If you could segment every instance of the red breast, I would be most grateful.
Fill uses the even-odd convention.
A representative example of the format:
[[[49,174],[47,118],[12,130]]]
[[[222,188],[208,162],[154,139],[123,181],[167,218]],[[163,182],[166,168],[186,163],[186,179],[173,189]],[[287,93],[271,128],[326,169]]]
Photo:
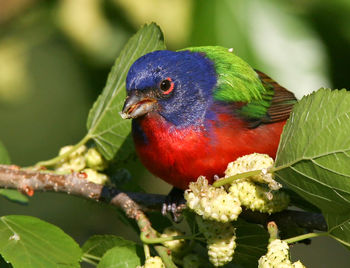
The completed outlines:
[[[154,174],[177,188],[187,189],[189,182],[194,181],[202,174],[212,183],[214,175],[222,176],[229,162],[233,161],[241,156],[256,152],[268,154],[272,157],[275,157],[280,137],[285,121],[269,124],[263,124],[253,129],[248,128],[246,122],[231,115],[223,114],[218,115],[216,120],[207,120],[206,124],[201,126],[192,126],[184,128],[177,128],[167,122],[158,113],[150,113],[142,117],[135,119],[138,126],[139,130],[143,132],[142,138],[134,131],[134,140],[137,152],[143,164]]]

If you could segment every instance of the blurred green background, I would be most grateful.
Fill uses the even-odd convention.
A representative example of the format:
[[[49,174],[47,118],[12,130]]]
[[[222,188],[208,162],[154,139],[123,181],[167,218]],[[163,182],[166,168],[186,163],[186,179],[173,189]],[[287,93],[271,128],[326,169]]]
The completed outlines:
[[[50,1],[28,0],[0,0],[0,138],[9,150],[13,163],[20,165],[31,165],[38,161],[53,157],[63,145],[76,143],[86,132],[85,122],[90,107],[103,88],[108,72],[124,43],[144,23],[154,21],[161,26],[169,49],[179,49],[187,46],[208,45],[220,45],[233,48],[235,53],[250,63],[253,67],[264,71],[293,92],[299,97],[321,87],[341,88],[350,87],[349,65],[350,61],[350,0],[344,0],[217,0],[72,0]],[[130,228],[120,222],[113,208],[77,198],[55,193],[35,193],[28,206],[22,206],[0,199],[0,215],[15,214],[29,214],[58,225],[80,243],[84,242],[90,235],[111,233],[134,239],[138,239]],[[298,245],[293,247],[292,259],[301,259],[309,267],[333,267],[336,259],[338,267],[350,267],[350,253],[342,246],[329,239],[316,238],[310,246]],[[170,186],[146,173],[139,180],[142,187],[150,192],[168,193]]]

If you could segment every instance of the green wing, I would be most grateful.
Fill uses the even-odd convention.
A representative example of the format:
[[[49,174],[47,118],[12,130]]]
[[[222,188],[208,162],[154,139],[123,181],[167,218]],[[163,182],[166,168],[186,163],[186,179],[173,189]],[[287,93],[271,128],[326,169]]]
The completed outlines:
[[[203,47],[194,47],[183,49],[195,52],[204,53],[208,58],[214,62],[217,74],[217,86],[214,92],[214,98],[219,101],[233,103],[237,103],[237,114],[241,116],[248,121],[253,122],[252,127],[262,123],[271,123],[287,119],[296,100],[295,95],[278,84],[269,77],[263,73],[255,70],[248,64],[236,55],[227,49],[219,46],[205,46]]]

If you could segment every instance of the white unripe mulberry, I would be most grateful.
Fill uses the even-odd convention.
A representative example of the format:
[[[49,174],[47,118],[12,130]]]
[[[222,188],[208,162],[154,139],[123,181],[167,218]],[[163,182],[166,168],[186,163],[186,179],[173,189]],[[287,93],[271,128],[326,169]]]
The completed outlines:
[[[150,257],[146,259],[145,264],[144,266],[139,266],[136,268],[165,268],[165,267],[164,263],[163,263],[161,258],[158,256],[154,256],[156,257]]]
[[[86,152],[87,148],[85,145],[83,145],[79,147],[69,155],[69,157],[70,159],[82,155]],[[62,155],[66,153],[73,148],[73,145],[69,145],[62,147],[59,152],[59,155]]]
[[[276,239],[269,243],[267,253],[259,259],[258,264],[258,268],[305,268],[305,266],[299,261],[296,262],[292,264],[289,258],[289,247],[287,243],[279,239]]]
[[[293,263],[292,266],[292,268],[306,268],[299,260],[298,261]]]
[[[59,153],[58,155],[60,156],[66,153],[72,149],[73,147],[73,145],[68,145],[66,146],[65,146],[61,148],[60,147]]]
[[[186,244],[184,239],[180,239],[178,240],[166,241],[162,243],[162,244],[173,252],[177,253],[183,250]],[[161,235],[161,237],[165,237],[182,236],[184,235],[184,233],[177,229],[173,227],[166,227]]]
[[[262,213],[269,213],[269,214],[281,211],[288,207],[289,201],[289,196],[285,193],[281,191],[270,191],[270,189],[264,186],[256,184],[248,179],[241,179],[233,182],[230,187],[229,191],[232,195],[237,197],[240,201],[242,205],[249,209],[254,211],[258,211]]]
[[[205,219],[213,220],[223,222],[233,221],[237,219],[242,210],[240,201],[237,197],[229,193],[227,193],[223,187],[216,188],[208,184],[208,181],[202,176],[198,178],[197,182],[191,182],[187,191],[186,189],[184,196],[187,202],[187,206]]]
[[[75,172],[79,172],[86,173],[86,179],[91,182],[98,184],[104,184],[108,181],[108,177],[104,174],[95,171],[104,169],[107,165],[101,154],[94,148],[87,149],[86,145],[82,145],[73,152],[65,159],[59,162],[55,167],[55,171],[64,173]],[[68,146],[65,146],[60,149],[59,155],[63,155],[73,148],[72,144]]]
[[[209,260],[215,267],[222,266],[228,263],[233,260],[234,251],[236,247],[235,238],[236,240],[235,232],[235,228],[229,223],[219,223],[215,221],[207,221],[197,216],[196,219],[199,229],[203,234],[207,241],[207,245]]]
[[[96,148],[91,148],[86,152],[85,157],[87,167],[97,170],[103,170],[107,167],[107,163],[106,161]]]
[[[86,173],[87,176],[86,177],[87,181],[92,182],[96,184],[105,184],[108,180],[108,176],[104,174],[100,173],[93,169],[87,168],[81,171],[82,173]]]
[[[70,159],[69,161],[70,169],[73,171],[78,172],[85,168],[86,165],[84,156],[83,156],[80,155]]]
[[[257,170],[264,170],[260,174],[249,177],[250,180],[261,183],[268,184],[269,188],[273,190],[277,190],[281,188],[281,184],[280,184],[273,179],[273,175],[266,170],[274,166],[274,160],[266,154],[262,154],[254,153],[252,154],[243,156],[238,158],[233,162],[229,163],[225,172],[225,177],[229,177],[241,173]]]
[[[59,172],[72,172],[70,171],[78,172],[85,168],[86,165],[85,160],[84,153],[85,153],[87,149],[85,145],[82,145],[73,152],[65,159],[61,161],[55,166],[55,170]],[[66,153],[74,147],[71,145],[67,145],[69,146],[65,146],[60,149],[59,154],[60,156]]]

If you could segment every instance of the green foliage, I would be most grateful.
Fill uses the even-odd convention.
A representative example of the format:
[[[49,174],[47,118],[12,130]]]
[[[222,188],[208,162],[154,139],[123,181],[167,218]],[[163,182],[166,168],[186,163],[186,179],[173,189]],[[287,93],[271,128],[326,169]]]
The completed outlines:
[[[350,185],[349,181],[350,169],[348,165],[350,153],[349,123],[350,105],[350,93],[344,91],[332,91],[324,89],[302,99],[295,107],[294,111],[286,126],[282,136],[275,166],[275,175],[292,191],[305,200],[299,200],[299,204],[315,211],[307,202],[320,209],[326,218],[329,228],[329,234],[346,245],[350,247]],[[0,255],[0,267],[11,267],[5,261],[9,262],[15,267],[78,267],[81,260],[94,264],[98,267],[135,267],[145,262],[142,247],[135,243],[113,235],[99,235],[91,237],[80,249],[73,239],[57,227],[33,217],[23,216],[2,216],[0,220]],[[119,115],[125,96],[125,80],[128,69],[137,58],[149,52],[165,48],[162,31],[153,23],[143,27],[130,39],[115,62],[103,91],[90,111],[87,121],[88,132],[81,144],[92,138],[106,159],[111,160],[117,156],[117,160],[127,160],[132,151],[132,143],[130,139],[130,121],[123,120]],[[233,261],[228,267],[242,266],[247,267],[256,267],[258,258],[265,253],[268,237],[266,231],[260,226],[240,221],[235,223],[237,244]],[[149,216],[155,230],[159,231],[172,224],[168,219],[155,213]],[[0,194],[13,201],[27,203],[27,197],[14,190],[0,189]],[[202,239],[192,241],[187,253],[197,253],[203,256]],[[114,183],[129,182],[129,174],[123,171],[115,174]],[[187,215],[188,223],[192,232],[191,239],[198,236],[198,229],[191,215]],[[0,163],[10,164],[9,156],[0,142]],[[260,99],[261,86],[256,84],[251,96],[243,96],[247,101],[251,98]],[[223,89],[219,98],[236,100],[231,91]],[[210,24],[211,19],[206,18],[210,25],[202,28],[211,33],[219,32],[216,24]],[[219,84],[238,83],[234,78],[227,82],[225,77],[220,77]],[[231,5],[226,1],[214,5],[222,10]],[[227,62],[216,65],[217,69],[225,70],[229,68]],[[125,222],[139,230],[131,219],[125,217]],[[210,9],[212,5],[200,3],[203,9]],[[250,86],[256,82],[253,78],[247,82]],[[237,73],[242,73],[242,69],[237,68]],[[221,16],[215,16],[216,21]],[[228,10],[225,14],[232,12]],[[239,92],[244,95],[244,91]]]
[[[129,120],[124,120],[118,115],[122,109],[123,103],[126,95],[125,90],[125,82],[127,73],[130,67],[135,60],[145,54],[153,51],[165,49],[163,35],[160,29],[155,23],[142,27],[127,43],[116,60],[112,69],[108,77],[106,85],[103,91],[94,104],[89,114],[87,121],[88,137],[93,139],[99,150],[107,160],[111,160],[122,145],[129,134],[131,128]],[[128,139],[127,148],[122,147],[125,151],[122,156],[126,158],[131,149],[132,142]]]
[[[11,201],[16,202],[22,204],[27,204],[28,202],[28,197],[25,195],[24,195],[16,190],[8,189],[0,189],[0,195],[1,195]]]
[[[327,221],[330,234],[346,245],[350,246],[350,168],[349,164],[350,158],[350,93],[345,90],[337,90],[322,89],[304,98],[295,106],[282,135],[275,165],[275,175],[292,190],[321,210]]]
[[[132,268],[141,265],[141,260],[140,256],[143,255],[142,247],[135,244],[126,244],[122,243],[122,244],[114,247],[106,252],[97,266],[97,268]]]
[[[0,189],[0,195],[10,200],[11,201],[17,202],[21,204],[25,204],[28,203],[28,199],[27,197],[16,190],[8,189]],[[10,158],[8,153],[5,147],[0,140],[0,164],[10,164]]]
[[[266,248],[268,243],[269,236],[265,229],[258,225],[248,223],[240,219],[235,225],[236,229],[236,234],[237,238],[236,240],[237,246],[234,257],[233,262],[237,264],[243,265],[245,267],[256,267],[258,259],[266,252]]]
[[[73,239],[62,232],[59,228],[35,218],[26,216],[2,216],[0,224],[0,249],[0,254],[15,267],[79,267],[79,262],[84,251],[83,260],[92,263],[98,263],[98,267],[135,267],[143,262],[143,256],[142,247],[133,242],[111,235],[92,236],[80,249]],[[133,37],[129,41],[117,59],[108,78],[106,87],[90,111],[87,124],[89,130],[87,136],[75,147],[79,147],[89,139],[93,139],[104,156],[109,160],[121,151],[130,153],[130,148],[125,148],[125,143],[130,147],[130,142],[124,143],[130,132],[130,122],[122,119],[118,115],[125,97],[125,81],[127,72],[130,66],[138,57],[152,51],[165,48],[162,33],[158,26],[153,23],[144,27]],[[0,193],[12,201],[27,202],[27,197],[14,190],[0,189]],[[9,157],[4,147],[0,143],[0,163],[9,164]],[[48,161],[49,165],[62,159],[58,157]],[[131,219],[126,219],[128,223]],[[125,159],[128,156],[124,154]]]
[[[79,267],[79,263],[82,253],[76,242],[69,236],[57,227],[34,217],[13,215],[11,216],[4,216],[0,218],[0,253],[6,261],[10,262],[14,267],[19,268],[58,267]]]
[[[101,257],[110,249],[117,246],[121,247],[124,246],[133,246],[136,244],[135,243],[114,235],[94,235],[87,240],[82,247],[83,253],[92,256],[97,257]]]

